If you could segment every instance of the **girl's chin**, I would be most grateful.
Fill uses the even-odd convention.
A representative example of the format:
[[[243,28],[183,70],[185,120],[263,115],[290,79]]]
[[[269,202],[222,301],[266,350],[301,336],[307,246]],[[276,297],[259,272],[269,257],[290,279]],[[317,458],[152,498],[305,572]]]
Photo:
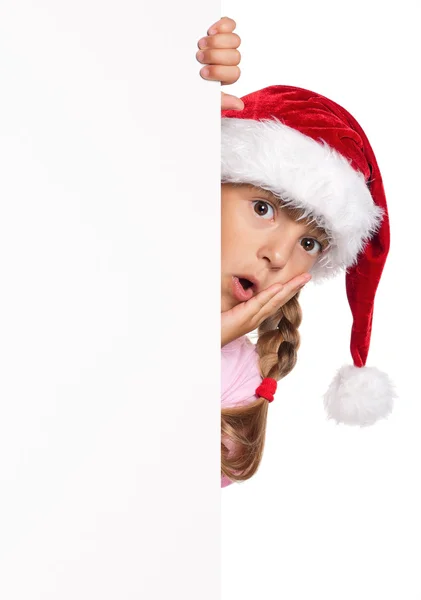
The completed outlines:
[[[225,312],[231,309],[239,303],[234,299],[232,298],[226,298],[222,297],[221,300],[221,312]]]
[[[230,310],[231,307],[227,305],[227,302],[221,302],[221,313]]]

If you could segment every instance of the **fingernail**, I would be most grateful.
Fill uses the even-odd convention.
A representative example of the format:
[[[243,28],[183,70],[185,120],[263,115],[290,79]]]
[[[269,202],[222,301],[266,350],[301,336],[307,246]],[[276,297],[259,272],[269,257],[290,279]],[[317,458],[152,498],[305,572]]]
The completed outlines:
[[[204,68],[200,70],[201,74],[205,77],[209,76],[209,70],[208,68]]]
[[[212,35],[217,33],[217,29],[213,28],[209,30],[209,34]]]
[[[203,61],[204,59],[204,52],[199,52],[197,55],[197,57],[199,61]]]
[[[200,47],[201,49],[206,47],[206,40],[207,39],[203,38],[198,42],[199,49]]]

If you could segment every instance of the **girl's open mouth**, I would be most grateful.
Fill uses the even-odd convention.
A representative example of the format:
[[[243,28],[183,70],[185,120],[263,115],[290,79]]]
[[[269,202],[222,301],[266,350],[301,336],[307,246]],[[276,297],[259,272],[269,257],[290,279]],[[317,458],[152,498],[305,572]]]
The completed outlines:
[[[254,294],[253,283],[247,279],[243,278],[238,278],[237,276],[233,276],[233,294],[235,298],[241,302],[249,300]]]

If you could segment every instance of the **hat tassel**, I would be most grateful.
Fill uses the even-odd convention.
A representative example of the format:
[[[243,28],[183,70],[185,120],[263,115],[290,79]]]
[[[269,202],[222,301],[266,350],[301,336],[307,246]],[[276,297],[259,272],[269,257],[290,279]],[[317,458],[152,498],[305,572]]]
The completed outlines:
[[[344,365],[338,371],[324,396],[324,405],[329,419],[333,419],[338,423],[343,423],[349,425],[369,426],[381,419],[386,417],[391,413],[396,395],[395,388],[388,375],[375,367],[357,367],[353,365]]]

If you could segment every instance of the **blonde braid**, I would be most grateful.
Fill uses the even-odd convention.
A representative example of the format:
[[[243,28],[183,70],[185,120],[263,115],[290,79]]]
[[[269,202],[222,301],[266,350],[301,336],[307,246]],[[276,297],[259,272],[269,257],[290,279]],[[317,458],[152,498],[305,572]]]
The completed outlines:
[[[242,406],[221,409],[221,473],[233,481],[244,481],[253,476],[259,467],[263,454],[265,440],[268,406],[268,400],[259,397],[255,402]],[[297,359],[297,354],[300,344],[300,337],[298,329],[302,321],[302,311],[298,300],[299,292],[274,315],[265,320],[258,328],[258,340],[256,344],[256,349],[259,356],[259,366],[262,377],[271,377],[278,380],[286,376],[295,366]]]
[[[274,315],[265,320],[258,328],[258,339],[256,347],[260,360],[259,364],[262,377],[270,377],[278,380],[284,377],[291,372],[297,361],[297,355],[300,344],[300,335],[298,329],[302,321],[302,310],[298,300],[299,292],[291,299]]]

